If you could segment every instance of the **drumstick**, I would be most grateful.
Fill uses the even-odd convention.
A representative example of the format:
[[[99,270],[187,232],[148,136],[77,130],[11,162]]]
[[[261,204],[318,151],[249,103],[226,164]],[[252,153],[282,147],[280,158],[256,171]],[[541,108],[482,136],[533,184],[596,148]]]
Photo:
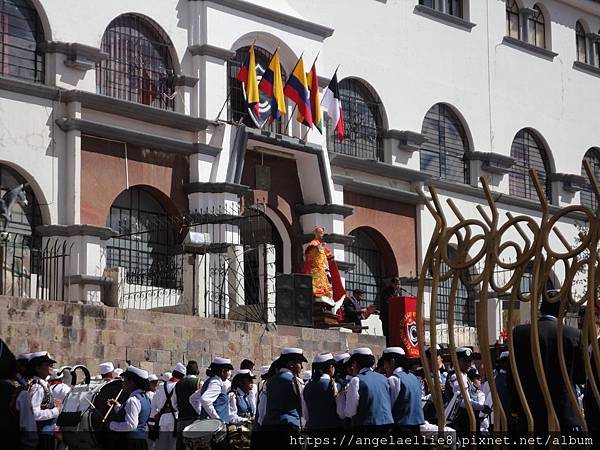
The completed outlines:
[[[94,412],[95,412],[99,415],[102,416],[98,409],[95,406],[87,397],[83,397],[89,404]]]
[[[114,404],[112,405],[111,405],[103,419],[102,422],[103,423],[106,421],[109,415],[113,409],[114,408]],[[117,401],[123,391],[123,389],[121,389],[114,400]]]

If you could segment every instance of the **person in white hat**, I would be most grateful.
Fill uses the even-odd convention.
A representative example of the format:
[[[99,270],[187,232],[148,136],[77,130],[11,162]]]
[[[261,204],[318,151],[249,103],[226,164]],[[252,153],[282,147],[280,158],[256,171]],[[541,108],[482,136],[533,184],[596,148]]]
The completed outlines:
[[[114,371],[114,378],[121,378],[121,377],[124,372],[125,371],[121,368],[115,368]]]
[[[31,401],[27,390],[20,388],[16,382],[17,372],[17,363],[13,354],[4,341],[0,338],[0,416],[3,420],[2,427],[3,432],[2,439],[2,448],[11,449],[36,449],[38,436],[36,423],[31,406]]]
[[[340,386],[336,384],[334,379],[335,367],[335,360],[331,353],[317,355],[314,359],[312,365],[312,375],[310,380],[304,388],[302,396],[303,401],[302,405],[303,418],[305,421],[307,430],[336,430],[340,428],[342,424],[341,419],[337,413],[337,406],[336,399]]]
[[[497,364],[498,370],[495,376],[495,382],[498,395],[507,418],[510,420],[510,396],[507,382],[508,372],[510,366],[509,351],[503,351],[499,356]]]
[[[151,402],[157,390],[159,380],[156,374],[149,374],[148,378],[149,384],[149,389],[146,393],[146,394],[150,401]]]
[[[148,388],[148,379],[149,375],[147,371],[130,365],[123,373],[123,389],[124,393],[129,395],[124,405],[119,404],[114,398],[107,401],[108,406],[114,405],[114,410],[118,418],[122,407],[124,410],[124,420],[112,420],[109,425],[109,430],[120,433],[124,433],[127,450],[148,450],[147,439],[147,423],[150,416],[150,402],[146,395]]]
[[[259,383],[257,395],[255,420],[253,426],[253,431],[259,431],[266,413],[267,397],[267,390],[266,388],[268,380],[276,373],[276,368],[273,362],[270,366],[262,366],[260,370],[261,381]]]
[[[187,361],[185,377],[177,383],[175,388],[178,405],[177,436],[177,450],[185,450],[185,444],[183,440],[183,429],[197,420],[199,415],[189,401],[191,395],[201,387],[201,380],[199,377],[199,370],[198,363],[194,360]]]
[[[348,365],[350,358],[350,353],[335,354],[334,357],[336,370],[335,375],[335,379],[339,386],[338,394],[336,398],[336,409],[338,415],[342,421],[344,428],[348,429],[351,423],[351,419],[345,416],[345,410],[347,387],[348,384],[353,377],[348,372]]]
[[[189,402],[200,415],[200,419],[219,419],[228,424],[230,420],[229,413],[229,406],[228,393],[230,384],[227,381],[233,369],[230,358],[216,357],[212,361],[206,372],[207,378],[200,389],[190,396]]]
[[[102,381],[111,381],[115,378],[114,371],[114,366],[112,362],[106,362],[99,364],[100,376],[101,374]]]
[[[248,422],[254,418],[256,411],[256,407],[252,390],[256,378],[250,369],[240,369],[233,374],[229,396],[229,411],[231,424],[239,424]]]
[[[299,434],[301,425],[302,409],[301,399],[302,395],[302,382],[300,378],[303,363],[307,361],[303,354],[303,349],[286,346],[282,351],[277,361],[278,372],[267,382],[267,395],[268,401],[264,419],[262,423],[261,431],[268,431],[283,432],[295,435]]]
[[[421,400],[421,384],[415,375],[409,372],[409,362],[404,349],[400,347],[389,347],[384,349],[381,359],[387,376],[390,389],[390,397],[392,408],[392,414],[397,431],[412,436],[418,436],[420,433],[420,426],[425,423],[422,401]]]
[[[29,379],[28,381],[27,368],[28,361],[31,353],[24,353],[17,355],[16,360],[17,377],[17,381],[22,387],[26,389],[28,385]]]
[[[386,432],[389,426],[393,424],[393,419],[391,409],[389,384],[385,376],[373,371],[375,363],[375,358],[370,348],[358,348],[352,350],[348,365],[348,371],[353,377],[348,384],[347,389],[345,411],[345,417],[352,419],[352,426],[357,429],[372,432]]]
[[[62,401],[54,399],[46,381],[47,377],[52,374],[53,364],[57,362],[51,357],[47,351],[30,353],[28,362],[29,390],[33,412],[39,434],[38,439],[38,450],[54,449],[56,444],[55,439],[54,432],[56,425],[56,420],[62,408]]]
[[[157,391],[153,398],[151,405],[151,414],[152,422],[157,423],[160,431],[156,447],[157,450],[170,449],[175,447],[176,441],[175,425],[177,420],[177,398],[175,389],[176,385],[186,374],[186,367],[180,362],[178,362],[172,372],[171,378],[163,384]]]
[[[71,391],[71,387],[67,385],[63,382],[64,372],[62,372],[58,369],[52,369],[52,374],[49,376],[48,381],[49,387],[54,398],[59,400],[63,402],[68,393]]]

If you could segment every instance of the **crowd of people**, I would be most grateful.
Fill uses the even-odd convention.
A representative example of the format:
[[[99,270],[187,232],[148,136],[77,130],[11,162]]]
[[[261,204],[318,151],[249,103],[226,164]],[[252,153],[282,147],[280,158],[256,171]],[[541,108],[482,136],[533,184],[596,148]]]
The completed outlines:
[[[118,398],[108,400],[108,404],[115,412],[106,429],[122,437],[123,449],[161,450],[185,448],[183,429],[205,419],[217,420],[242,434],[248,444],[259,448],[272,446],[274,436],[307,436],[348,431],[379,435],[394,433],[417,436],[425,430],[437,429],[438,417],[429,388],[436,383],[426,383],[423,369],[410,360],[401,347],[386,347],[378,359],[369,348],[357,348],[348,353],[314,355],[309,371],[304,368],[308,361],[302,349],[286,347],[274,361],[255,370],[254,362],[245,359],[235,371],[230,358],[215,357],[202,377],[197,362],[177,363],[171,371],[158,376],[131,365],[125,370],[115,369],[111,362],[100,364],[98,377],[107,383],[120,377],[125,395],[121,404]],[[57,419],[71,388],[61,381],[64,375],[54,368],[55,360],[45,351],[15,356],[0,339],[0,415],[10,418],[1,422],[3,436],[12,436],[10,448],[50,450],[57,447],[56,437],[60,435]],[[568,397],[568,384],[576,388],[580,406],[592,433],[600,427],[598,411],[590,383],[586,383],[581,331],[565,326],[563,332],[563,350],[568,382],[564,382],[558,360],[557,343],[558,305],[542,302],[538,324],[541,355],[551,398],[561,429],[565,434],[581,431],[579,416]],[[431,375],[439,378],[444,404],[445,421],[460,435],[470,433],[470,422],[466,405],[470,404],[476,416],[476,431],[480,436],[491,432],[495,418],[490,386],[472,348],[460,347],[455,350],[459,367],[451,368],[437,347],[426,349],[429,362],[434,351],[437,361]],[[532,367],[531,325],[519,325],[513,331],[516,364],[521,384],[533,416],[536,432],[547,432],[548,417],[539,380]],[[510,367],[508,350],[498,355],[493,373],[498,394],[512,431],[524,433],[527,429],[527,422]],[[463,397],[461,384],[468,396]]]

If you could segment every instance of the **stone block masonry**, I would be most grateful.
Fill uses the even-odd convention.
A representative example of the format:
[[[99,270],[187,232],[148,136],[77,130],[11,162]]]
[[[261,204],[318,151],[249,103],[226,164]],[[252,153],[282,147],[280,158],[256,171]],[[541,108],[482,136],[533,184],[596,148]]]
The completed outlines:
[[[310,362],[317,353],[343,351],[357,347],[370,347],[376,355],[381,353],[386,341],[381,337],[347,333],[331,330],[316,330],[279,325],[275,331],[268,332],[263,324],[197,317],[161,312],[122,309],[99,305],[91,305],[0,296],[0,334],[14,353],[48,350],[58,361],[57,366],[84,364],[95,374],[99,363],[112,360],[116,367],[126,367],[129,363],[158,374],[171,369],[176,362],[194,359],[204,369],[214,356],[226,356],[231,358],[235,368],[245,358],[251,359],[258,365],[269,364],[284,346],[303,347]]]

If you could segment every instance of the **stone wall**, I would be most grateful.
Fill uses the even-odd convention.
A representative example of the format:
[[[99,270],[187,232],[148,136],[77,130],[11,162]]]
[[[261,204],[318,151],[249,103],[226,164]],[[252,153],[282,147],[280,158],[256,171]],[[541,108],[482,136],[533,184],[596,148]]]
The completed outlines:
[[[129,363],[158,374],[171,369],[176,362],[194,359],[204,368],[214,356],[226,356],[231,358],[236,369],[243,358],[250,358],[258,365],[269,364],[284,346],[303,347],[309,360],[316,354],[328,351],[337,352],[364,346],[371,347],[375,354],[380,354],[385,343],[381,337],[279,325],[275,331],[266,331],[263,324],[206,318],[150,311],[120,309],[111,307],[0,296],[0,337],[4,339],[15,354],[29,351],[48,350],[58,361],[57,366],[85,364],[96,374],[98,363],[109,360],[114,362],[116,367],[125,367]]]

